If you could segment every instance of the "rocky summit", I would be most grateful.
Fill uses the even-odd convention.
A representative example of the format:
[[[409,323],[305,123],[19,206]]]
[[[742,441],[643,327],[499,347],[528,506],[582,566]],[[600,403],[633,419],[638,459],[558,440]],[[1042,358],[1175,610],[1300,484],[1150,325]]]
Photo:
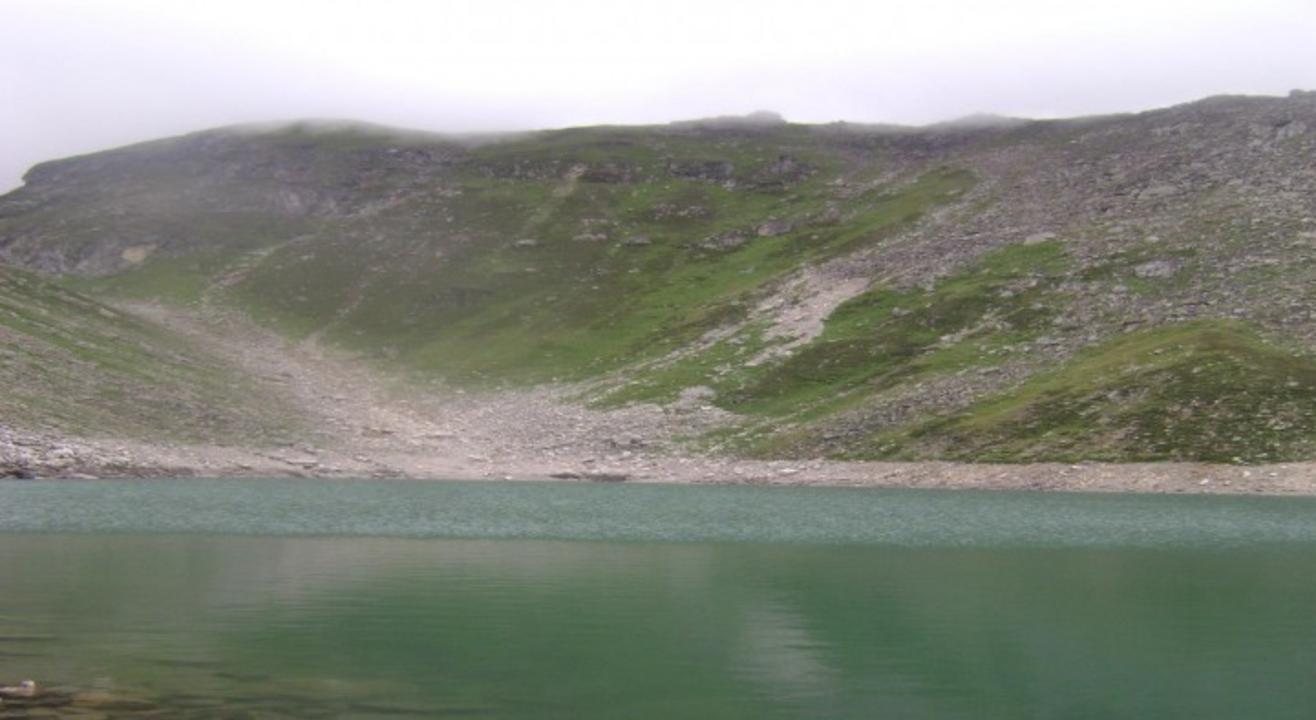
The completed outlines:
[[[1316,459],[1316,93],[1296,91],[1286,97],[1217,97],[1140,114],[1039,121],[982,116],[925,127],[792,124],[770,114],[640,127],[590,127],[503,136],[449,137],[342,121],[218,129],[37,165],[0,206],[0,474],[320,472],[406,474],[412,461],[441,474],[487,474],[534,464],[575,477],[639,477],[679,458],[742,458],[773,475],[806,472],[810,461],[1147,462],[1276,463]]]

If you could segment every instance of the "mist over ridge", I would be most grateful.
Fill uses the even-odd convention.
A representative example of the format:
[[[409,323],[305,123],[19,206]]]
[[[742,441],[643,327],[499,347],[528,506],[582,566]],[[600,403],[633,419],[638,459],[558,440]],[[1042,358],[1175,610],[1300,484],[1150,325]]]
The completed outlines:
[[[1220,93],[1280,94],[1294,87],[1316,87],[1316,8],[1303,0],[1258,0],[1245,5],[1229,0],[1124,0],[1082,5],[1010,0],[990,4],[945,0],[904,7],[843,0],[821,0],[803,11],[792,3],[767,0],[748,13],[740,3],[676,1],[659,6],[586,2],[542,8],[504,0],[437,5],[417,0],[392,0],[369,12],[350,2],[323,2],[307,13],[296,2],[241,0],[208,7],[145,0],[16,0],[0,5],[0,84],[8,109],[0,117],[6,151],[0,155],[0,188],[10,187],[34,163],[212,127],[280,118],[344,117],[442,132],[479,133],[604,124],[658,124],[687,118],[741,115],[768,107],[797,122],[928,124],[979,113],[1042,118],[1143,111]]]

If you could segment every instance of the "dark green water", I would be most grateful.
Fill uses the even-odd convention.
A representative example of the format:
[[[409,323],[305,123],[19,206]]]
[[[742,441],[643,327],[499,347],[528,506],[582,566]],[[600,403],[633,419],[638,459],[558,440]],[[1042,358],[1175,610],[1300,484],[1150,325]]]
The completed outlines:
[[[664,486],[294,481],[134,482],[0,483],[0,683],[31,677],[85,691],[134,698],[140,707],[177,718],[375,717],[623,718],[1316,718],[1316,501],[1300,498],[1102,496]],[[145,717],[141,709],[109,713],[109,717]]]

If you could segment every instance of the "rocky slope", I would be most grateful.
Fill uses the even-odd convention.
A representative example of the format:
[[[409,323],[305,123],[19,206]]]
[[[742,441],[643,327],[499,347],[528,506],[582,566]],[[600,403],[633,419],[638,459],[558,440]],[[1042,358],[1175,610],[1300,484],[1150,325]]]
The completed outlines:
[[[1037,122],[976,122],[917,128],[794,125],[763,117],[640,127],[585,128],[498,138],[450,138],[351,124],[222,129],[39,165],[0,204],[0,261],[38,274],[5,272],[190,344],[187,365],[252,378],[253,369],[195,334],[180,334],[146,316],[164,313],[204,329],[223,316],[250,319],[294,348],[325,350],[429,406],[426,423],[442,425],[451,399],[516,415],[517,399],[550,395],[566,415],[536,415],[543,425],[627,413],[679,420],[637,423],[630,434],[663,452],[706,452],[779,459],[1273,462],[1312,459],[1316,444],[1316,94],[1296,92],[1285,98],[1223,97],[1134,115]],[[102,407],[147,421],[119,425],[93,413],[71,422],[85,393],[77,384],[113,371],[104,363],[35,384],[13,362],[2,365],[4,424],[17,431],[142,438],[189,411],[161,412],[158,399],[205,385],[180,375],[173,390],[127,392]],[[297,417],[281,442],[313,442],[326,416],[275,393],[256,410],[236,385],[207,402],[235,419],[211,428],[181,422],[190,442],[249,445],[264,413]],[[39,295],[6,294],[5,342],[56,354],[16,320]],[[565,446],[617,440],[589,422]],[[70,321],[68,336],[93,339],[99,322]],[[73,405],[48,408],[35,397],[55,397]]]

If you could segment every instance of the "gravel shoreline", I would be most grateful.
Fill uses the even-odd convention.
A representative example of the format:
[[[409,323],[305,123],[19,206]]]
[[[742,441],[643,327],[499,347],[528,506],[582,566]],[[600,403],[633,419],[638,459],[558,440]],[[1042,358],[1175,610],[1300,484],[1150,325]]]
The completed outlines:
[[[1194,463],[1080,464],[1045,463],[1016,465],[914,462],[767,461],[638,453],[592,462],[545,456],[487,457],[454,453],[418,452],[347,453],[290,448],[254,449],[216,446],[152,445],[126,441],[88,440],[55,441],[0,431],[0,477],[46,480],[77,479],[213,477],[218,478],[390,478],[428,480],[456,480],[598,482],[944,489],[1213,494],[1316,495],[1316,462],[1248,466]]]

